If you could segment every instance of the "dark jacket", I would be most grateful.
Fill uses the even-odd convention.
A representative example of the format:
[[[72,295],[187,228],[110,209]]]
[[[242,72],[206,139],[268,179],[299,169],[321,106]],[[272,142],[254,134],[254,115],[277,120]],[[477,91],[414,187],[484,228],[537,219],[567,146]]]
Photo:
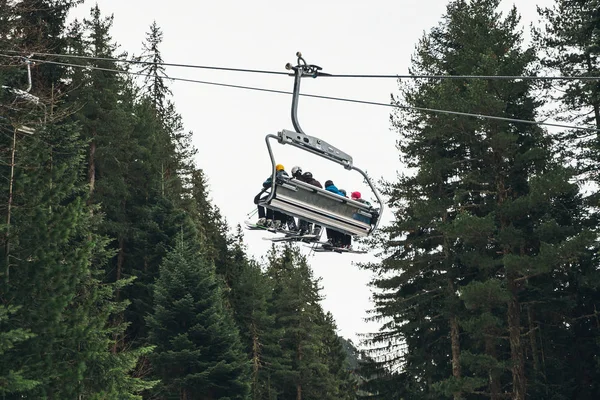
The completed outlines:
[[[320,182],[313,178],[312,175],[308,176],[307,177],[306,173],[297,177],[297,179],[304,182],[317,187],[322,188],[323,188]]]
[[[289,179],[289,177],[288,173],[284,170],[281,170],[276,173],[276,180],[283,179]],[[272,184],[272,178],[270,175],[264,183],[263,182],[263,187],[266,188],[271,186]]]

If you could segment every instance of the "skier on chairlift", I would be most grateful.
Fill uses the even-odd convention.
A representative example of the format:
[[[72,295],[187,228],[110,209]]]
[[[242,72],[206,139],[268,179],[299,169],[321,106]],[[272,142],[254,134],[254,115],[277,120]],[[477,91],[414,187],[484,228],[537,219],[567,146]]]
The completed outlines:
[[[273,178],[284,179],[285,184],[275,186],[270,177],[265,183],[264,188],[255,198],[255,204],[259,205],[259,224],[246,221],[249,229],[256,229],[257,225],[268,226],[277,222],[281,225],[286,223],[295,228],[294,217],[298,218],[304,227],[304,218],[316,221],[323,225],[335,227],[327,229],[330,242],[324,243],[311,235],[298,235],[299,231],[295,232],[286,232],[281,229],[275,229],[279,233],[286,233],[286,237],[270,239],[275,242],[290,241],[299,241],[312,244],[314,252],[337,252],[366,253],[362,250],[350,249],[351,235],[362,236],[370,236],[377,228],[379,215],[383,209],[383,202],[368,176],[359,168],[354,165],[351,156],[321,139],[305,134],[299,124],[297,114],[298,100],[300,96],[300,83],[303,77],[315,77],[328,74],[320,72],[321,68],[306,62],[298,51],[298,62],[296,66],[288,63],[286,69],[294,71],[294,88],[292,99],[291,115],[294,131],[284,129],[276,134],[267,134],[265,138],[272,167],[275,171]],[[361,174],[373,192],[379,204],[379,208],[360,206],[354,201],[347,199],[347,195],[336,188],[332,181],[326,182],[325,189],[346,198],[347,200],[336,199],[320,190],[311,189],[299,183],[301,181],[322,189],[320,183],[314,179],[309,172],[303,173],[299,167],[292,170],[292,179],[287,175],[282,165],[276,164],[271,145],[273,140],[283,145],[289,145],[314,154],[341,165],[347,170],[352,170]],[[260,197],[270,189],[275,189],[268,196]],[[270,206],[283,212],[273,212]]]
[[[292,174],[293,178],[319,188],[323,188],[320,182],[314,178],[311,172],[303,172],[301,166],[296,166],[292,168]],[[307,221],[299,219],[298,223],[300,231],[300,235],[311,233],[311,226],[312,224]],[[321,226],[315,225],[312,231],[313,235],[319,236],[321,231]]]
[[[329,228],[326,229],[326,230],[329,241],[333,247],[337,247],[349,249],[351,246],[351,236],[339,231]],[[343,191],[337,188],[331,180],[327,180],[325,183],[325,190],[334,193],[343,197],[347,197],[345,190]]]
[[[272,186],[272,178],[270,175],[263,183],[263,190],[254,198],[254,203],[258,205],[258,213],[259,218],[256,224],[258,226],[268,228],[272,228],[276,230],[285,229],[286,223],[288,229],[291,231],[297,231],[298,229],[293,217],[279,211],[274,211],[259,205],[260,197],[264,192]],[[276,164],[276,180],[281,179],[289,179],[289,176],[282,164]]]

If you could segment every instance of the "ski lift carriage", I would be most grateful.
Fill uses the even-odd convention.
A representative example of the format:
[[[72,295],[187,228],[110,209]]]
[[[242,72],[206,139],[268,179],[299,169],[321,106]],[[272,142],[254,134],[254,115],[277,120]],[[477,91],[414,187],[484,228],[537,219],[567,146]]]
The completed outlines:
[[[34,55],[32,54],[28,57],[22,57],[23,62],[27,65],[27,69],[28,87],[24,90],[3,85],[1,87],[2,89],[7,91],[13,94],[17,98],[23,99],[28,102],[44,108],[44,116],[45,114],[45,106],[38,97],[33,95],[29,93],[32,88],[32,84],[31,65],[33,64],[30,58]],[[23,125],[18,125],[14,127],[15,129],[15,133],[22,133],[30,135],[34,134],[36,132],[35,128]],[[7,120],[6,117],[1,116],[0,118]]]
[[[297,111],[300,83],[301,78],[307,76],[315,77],[326,74],[319,72],[321,68],[314,65],[307,65],[300,53],[297,52],[298,64],[295,68],[288,64],[285,68],[294,70],[295,79],[291,113],[292,121],[295,131],[283,130],[276,134],[268,134],[265,139],[272,166],[271,189],[268,195],[260,199],[258,204],[267,208],[287,214],[309,222],[355,236],[367,236],[377,229],[379,222],[379,216],[383,210],[384,205],[378,192],[365,172],[353,165],[352,157],[338,148],[319,138],[307,135],[302,131],[297,118]],[[273,138],[280,144],[293,146],[301,150],[306,151],[341,165],[347,170],[354,170],[362,175],[374,194],[379,204],[378,208],[336,194],[301,181],[292,177],[284,179],[276,178],[276,164],[271,145]]]

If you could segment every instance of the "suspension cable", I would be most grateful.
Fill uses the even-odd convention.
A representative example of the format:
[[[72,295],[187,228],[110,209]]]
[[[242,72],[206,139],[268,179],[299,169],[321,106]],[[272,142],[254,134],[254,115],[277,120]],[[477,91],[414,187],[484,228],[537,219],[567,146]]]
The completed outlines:
[[[572,125],[504,117],[481,114],[439,109],[401,105],[397,103],[385,103],[370,101],[329,96],[304,93],[301,96],[328,100],[387,107],[432,113],[454,115],[487,119],[496,120],[507,122],[519,123],[588,131],[600,132],[600,129],[592,127],[584,127]],[[233,84],[165,76],[164,78],[169,80],[233,88],[256,91],[290,95],[294,93],[288,91]],[[148,77],[154,76],[150,74],[84,65],[37,59],[29,59],[35,62],[66,66],[87,69],[118,73]],[[7,57],[13,57],[1,53],[0,56]]]
[[[335,78],[383,79],[447,79],[454,80],[471,79],[494,80],[540,80],[544,81],[555,80],[571,81],[575,80],[594,81],[600,80],[600,76],[588,76],[584,75],[574,76],[548,76],[526,75],[442,75],[412,74],[324,74],[316,74],[320,77]],[[265,70],[242,68],[223,67],[215,66],[178,63],[155,62],[131,59],[123,59],[108,57],[99,57],[79,55],[62,54],[38,52],[30,53],[30,54],[47,57],[59,57],[77,59],[83,59],[124,63],[143,65],[159,65],[167,67],[176,67],[226,71],[278,75],[294,75],[281,71]],[[4,50],[0,49],[0,52],[18,54],[22,52],[14,50]]]

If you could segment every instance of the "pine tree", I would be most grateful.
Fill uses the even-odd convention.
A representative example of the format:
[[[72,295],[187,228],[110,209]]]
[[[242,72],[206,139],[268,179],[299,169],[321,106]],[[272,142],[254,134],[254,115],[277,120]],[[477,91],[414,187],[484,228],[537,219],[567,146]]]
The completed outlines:
[[[155,311],[148,319],[150,330],[150,341],[157,346],[151,359],[156,375],[161,378],[162,383],[157,395],[163,398],[197,399],[216,399],[220,398],[241,399],[245,398],[248,392],[247,376],[248,366],[232,316],[223,306],[220,290],[215,278],[214,266],[199,253],[192,250],[181,237],[176,247],[169,253],[161,266],[160,276],[155,285]]]

